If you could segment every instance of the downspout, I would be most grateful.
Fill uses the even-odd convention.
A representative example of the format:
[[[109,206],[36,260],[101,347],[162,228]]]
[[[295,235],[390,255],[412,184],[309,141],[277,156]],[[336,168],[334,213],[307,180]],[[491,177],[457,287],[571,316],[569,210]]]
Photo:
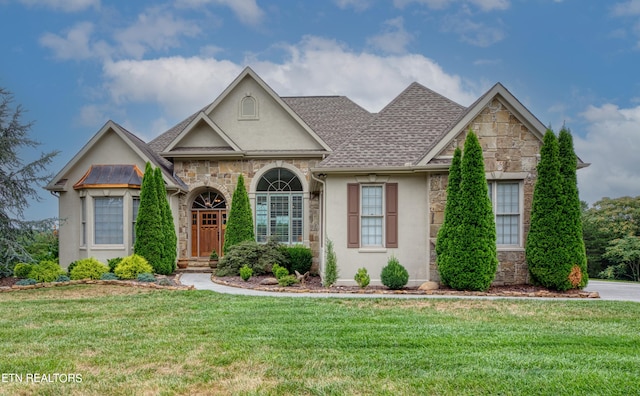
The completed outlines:
[[[324,274],[325,262],[325,253],[324,248],[325,244],[326,224],[326,207],[327,203],[326,194],[326,184],[324,180],[317,178],[313,172],[311,172],[311,178],[316,181],[322,185],[321,194],[321,204],[320,211],[321,209],[320,223],[321,221],[320,227],[321,231],[320,240],[319,269],[321,280]],[[325,176],[326,178],[326,174],[321,174]]]

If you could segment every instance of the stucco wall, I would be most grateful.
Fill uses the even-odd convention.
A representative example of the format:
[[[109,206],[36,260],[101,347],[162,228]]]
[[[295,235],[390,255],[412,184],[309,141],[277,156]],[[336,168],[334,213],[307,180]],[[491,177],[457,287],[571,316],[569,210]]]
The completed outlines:
[[[442,154],[451,157],[458,144],[462,149],[469,127],[475,132],[483,149],[485,168],[488,180],[521,180],[523,187],[523,205],[521,247],[498,248],[499,267],[493,285],[525,284],[530,280],[525,259],[524,245],[530,224],[530,212],[534,186],[537,175],[536,170],[538,156],[542,142],[513,115],[498,99],[494,99],[490,105],[482,111]],[[435,243],[438,231],[443,223],[448,173],[432,174],[429,181],[431,219],[429,240],[430,252],[430,276],[432,280],[439,281],[435,251]]]
[[[365,266],[370,276],[372,285],[380,285],[380,272],[393,254],[409,272],[410,279],[409,286],[418,285],[429,279],[427,244],[426,245],[428,227],[427,178],[426,174],[396,175],[356,175],[350,176],[328,175],[326,182],[327,209],[326,214],[327,223],[326,236],[333,241],[339,269],[338,285],[355,285],[354,276],[358,269]],[[347,183],[356,183],[363,179],[370,180],[376,183],[398,183],[398,248],[347,248]]]

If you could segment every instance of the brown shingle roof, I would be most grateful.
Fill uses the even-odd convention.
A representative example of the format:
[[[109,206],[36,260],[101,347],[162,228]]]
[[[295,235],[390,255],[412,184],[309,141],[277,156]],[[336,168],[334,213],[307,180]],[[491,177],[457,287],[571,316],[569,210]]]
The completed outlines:
[[[319,165],[328,168],[336,167],[340,168],[359,167],[400,167],[408,164],[412,165],[421,159],[425,151],[436,143],[445,134],[452,122],[458,118],[466,108],[417,83],[413,83],[399,95],[376,116],[368,126],[345,142]]]

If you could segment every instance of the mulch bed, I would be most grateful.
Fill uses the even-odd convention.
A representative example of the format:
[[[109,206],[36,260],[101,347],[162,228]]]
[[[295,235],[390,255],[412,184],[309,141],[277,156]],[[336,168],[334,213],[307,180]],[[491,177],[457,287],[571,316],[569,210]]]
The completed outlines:
[[[327,288],[323,286],[319,276],[310,277],[305,283],[284,287],[277,285],[262,285],[265,278],[271,278],[271,276],[254,276],[245,282],[239,276],[231,277],[218,277],[212,276],[212,281],[229,286],[264,291],[300,293],[316,293],[371,294],[400,294],[423,295],[464,296],[523,297],[584,298],[599,298],[599,294],[595,292],[588,292],[580,290],[571,290],[564,292],[551,291],[545,288],[531,285],[493,286],[487,292],[459,291],[442,286],[436,290],[420,290],[416,287],[407,287],[400,290],[391,290],[383,286],[368,286],[364,289],[354,286],[334,286]]]
[[[133,280],[75,280],[63,282],[56,282],[38,283],[34,285],[22,286],[17,286],[16,284],[19,280],[18,278],[10,277],[0,278],[0,292],[3,292],[17,290],[24,290],[48,287],[56,287],[81,284],[113,285],[145,288],[166,289],[174,290],[193,289],[193,286],[186,286],[181,284],[178,275],[174,274],[173,275],[163,276],[156,276],[157,280],[165,278],[169,281],[165,286],[154,282],[140,282]]]

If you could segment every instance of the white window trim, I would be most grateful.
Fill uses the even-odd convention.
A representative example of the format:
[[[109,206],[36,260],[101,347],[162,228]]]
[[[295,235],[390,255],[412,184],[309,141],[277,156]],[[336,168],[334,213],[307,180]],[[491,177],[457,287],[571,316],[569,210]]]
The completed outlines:
[[[524,244],[523,240],[524,228],[524,183],[522,179],[515,179],[513,180],[500,178],[498,179],[488,180],[487,182],[492,185],[491,192],[491,197],[492,209],[494,217],[494,224],[497,224],[497,215],[496,211],[497,199],[497,184],[502,183],[517,183],[518,187],[519,211],[518,240],[518,244],[497,244],[497,250],[502,251],[520,251],[524,250]],[[497,229],[496,234],[497,236]]]
[[[386,251],[385,240],[386,242],[386,202],[385,183],[360,183],[360,188],[359,217],[360,251],[373,253]],[[364,207],[362,200],[364,196],[362,189],[365,187],[381,187],[381,216],[364,216],[362,212]],[[382,217],[381,232],[381,244],[370,245],[364,244],[363,239],[362,221],[363,217]]]

